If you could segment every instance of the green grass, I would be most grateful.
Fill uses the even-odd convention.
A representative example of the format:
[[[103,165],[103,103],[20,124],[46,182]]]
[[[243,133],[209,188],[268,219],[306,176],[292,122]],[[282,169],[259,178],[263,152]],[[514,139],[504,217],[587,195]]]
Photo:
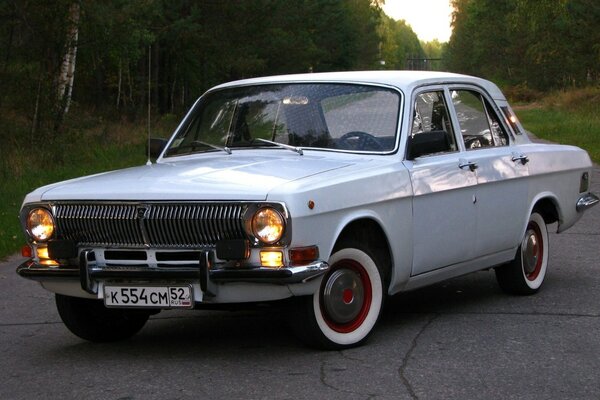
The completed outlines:
[[[36,165],[37,159],[30,153],[23,156],[32,164],[21,176],[4,176],[0,193],[0,259],[18,251],[26,241],[19,225],[18,214],[23,199],[26,194],[39,186],[76,177],[145,163],[146,159],[144,155],[144,145],[129,144],[121,146],[112,145],[105,147],[95,147],[82,154],[73,154],[67,157],[59,165]]]
[[[525,128],[530,131],[539,138],[562,144],[571,144],[585,149],[595,163],[600,163],[600,111],[600,88],[585,88],[581,89],[550,93],[536,103],[519,107],[515,107],[515,111]]]
[[[547,140],[558,143],[574,145],[585,149],[595,163],[600,163],[600,117],[588,115],[584,113],[570,112],[562,110],[539,108],[517,110],[516,112],[524,127],[538,137]]]
[[[25,242],[25,238],[19,223],[18,214],[25,195],[40,186],[72,178],[138,165],[142,165],[146,162],[145,147],[145,123],[117,122],[91,118],[86,116],[74,121],[61,136],[53,140],[32,138],[26,124],[15,122],[18,118],[0,118],[0,260],[18,251]],[[153,124],[153,137],[168,137],[180,119],[169,114]]]

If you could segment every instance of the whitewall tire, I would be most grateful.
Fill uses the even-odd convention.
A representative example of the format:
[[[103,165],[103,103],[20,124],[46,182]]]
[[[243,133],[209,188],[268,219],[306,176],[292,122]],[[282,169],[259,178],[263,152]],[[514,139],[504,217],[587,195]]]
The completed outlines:
[[[548,264],[548,239],[547,226],[542,216],[538,213],[534,211],[530,216],[526,230],[514,260],[507,264],[496,268],[496,276],[501,289],[509,293],[527,295],[536,293],[541,287],[544,281],[546,275]]]
[[[385,297],[382,273],[376,262],[375,257],[368,254],[367,250],[356,244],[351,247],[344,247],[335,252],[329,259],[330,270],[323,276],[319,290],[307,298],[303,299],[302,310],[291,318],[304,317],[292,323],[295,328],[300,339],[315,347],[327,349],[340,349],[352,347],[362,344],[372,331],[379,317]]]

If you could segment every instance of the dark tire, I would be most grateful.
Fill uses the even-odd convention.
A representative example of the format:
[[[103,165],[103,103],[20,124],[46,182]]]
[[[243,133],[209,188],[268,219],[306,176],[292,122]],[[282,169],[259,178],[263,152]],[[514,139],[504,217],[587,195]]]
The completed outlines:
[[[522,295],[530,295],[538,292],[542,285],[546,274],[548,263],[548,236],[546,223],[541,215],[534,211],[531,215],[527,226],[526,231],[515,257],[511,262],[496,268],[495,271],[497,280],[502,290],[508,293]]]
[[[117,341],[129,338],[139,332],[145,324],[149,317],[150,312],[142,310],[137,310],[106,308],[101,300],[96,300],[67,296],[56,294],[56,303],[59,314],[66,327],[74,334],[83,339],[94,342],[108,342]]]
[[[377,321],[384,302],[385,292],[382,266],[364,245],[349,242],[336,251],[329,259],[330,268],[323,277],[318,291],[313,295],[299,298],[296,312],[292,316],[292,326],[299,338],[311,347],[330,350],[344,349],[361,345],[371,333]]]

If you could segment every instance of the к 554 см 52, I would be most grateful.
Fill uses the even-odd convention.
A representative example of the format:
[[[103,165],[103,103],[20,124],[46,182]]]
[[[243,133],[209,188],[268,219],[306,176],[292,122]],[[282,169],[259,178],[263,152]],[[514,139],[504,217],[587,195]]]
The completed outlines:
[[[141,329],[151,314],[166,309],[264,302],[295,298],[288,314],[301,340],[322,348],[345,348],[363,343],[374,328],[386,296],[493,266],[500,287],[509,293],[532,294],[539,290],[548,271],[548,226],[562,232],[574,224],[599,199],[589,191],[592,165],[586,151],[570,146],[532,143],[497,86],[483,79],[449,73],[388,71],[313,74],[267,77],[227,83],[209,90],[195,104],[170,139],[160,149],[154,164],[80,178],[39,188],[26,196],[20,216],[31,256],[17,271],[55,293],[59,314],[71,332],[92,342],[129,338]]]

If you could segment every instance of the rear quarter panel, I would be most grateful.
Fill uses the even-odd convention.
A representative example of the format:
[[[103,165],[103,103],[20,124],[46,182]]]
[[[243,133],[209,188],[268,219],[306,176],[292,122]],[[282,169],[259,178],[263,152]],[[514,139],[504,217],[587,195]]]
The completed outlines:
[[[583,214],[576,211],[576,203],[580,196],[579,189],[581,177],[584,172],[591,174],[592,164],[587,152],[577,147],[572,146],[548,144],[527,144],[519,147],[529,157],[529,186],[530,212],[541,198],[550,198],[557,204],[559,219],[558,232],[562,232],[572,226]]]

